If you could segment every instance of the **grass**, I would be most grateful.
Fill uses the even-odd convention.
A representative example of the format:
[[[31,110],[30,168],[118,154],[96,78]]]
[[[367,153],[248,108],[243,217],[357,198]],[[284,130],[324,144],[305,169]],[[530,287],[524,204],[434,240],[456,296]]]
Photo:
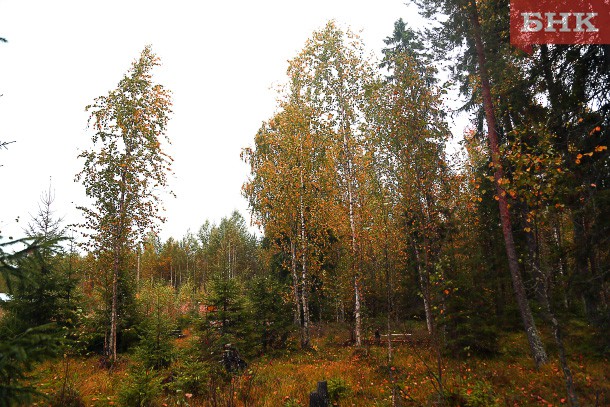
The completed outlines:
[[[112,372],[107,369],[100,367],[99,357],[89,357],[85,358],[70,358],[68,372],[69,383],[76,389],[87,406],[99,406],[118,405],[116,394],[116,389],[127,374],[128,360],[124,360],[116,365]],[[52,396],[61,391],[64,384],[65,372],[64,360],[53,362],[45,362],[38,368],[37,373],[38,380],[36,384],[39,391],[48,396]],[[47,405],[43,401],[34,405]]]
[[[185,399],[190,407],[223,405],[280,407],[309,405],[309,393],[315,390],[318,381],[327,380],[331,385],[341,387],[338,406],[390,406],[394,389],[399,406],[419,406],[440,405],[437,358],[434,350],[421,344],[395,346],[392,365],[388,366],[386,348],[373,346],[360,349],[341,346],[348,334],[332,326],[315,331],[311,350],[286,351],[273,357],[264,356],[250,363],[246,372],[228,384],[211,383],[211,392],[206,396]],[[524,335],[513,332],[502,337],[500,348],[504,351],[500,356],[492,359],[469,358],[461,360],[444,357],[441,364],[443,395],[455,405],[472,406],[568,406],[562,372],[555,357],[538,371],[533,365]],[[128,374],[131,361],[126,356],[112,373],[100,367],[97,358],[73,358],[70,362],[70,378],[87,406],[118,405],[118,390]],[[583,406],[607,405],[610,395],[610,373],[607,359],[571,351],[570,363],[580,401]],[[37,387],[48,395],[60,390],[63,379],[63,361],[42,364],[37,371]],[[178,405],[176,400],[165,396],[159,400],[158,406]],[[188,338],[176,339],[180,348],[187,347]],[[171,368],[161,374],[171,378]]]

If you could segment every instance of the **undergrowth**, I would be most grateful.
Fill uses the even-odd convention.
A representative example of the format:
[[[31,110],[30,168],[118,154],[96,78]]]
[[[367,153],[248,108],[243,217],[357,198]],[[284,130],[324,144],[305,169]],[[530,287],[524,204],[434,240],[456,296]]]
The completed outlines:
[[[397,406],[459,405],[464,406],[568,406],[562,372],[556,357],[536,371],[529,355],[525,337],[517,332],[501,337],[499,357],[480,359],[472,357],[456,359],[441,355],[440,383],[439,387],[438,354],[429,344],[402,344],[394,346],[392,362],[388,364],[387,349],[383,346],[369,346],[359,350],[341,345],[347,334],[325,326],[313,336],[311,349],[280,352],[250,360],[247,370],[223,375],[213,361],[195,357],[193,352],[182,353],[174,363],[150,375],[126,355],[112,372],[100,367],[98,360],[90,356],[72,359],[70,373],[71,395],[87,406],[131,405],[168,406],[269,406],[309,406],[309,394],[316,390],[317,382],[326,379],[333,406],[391,406],[393,393]],[[607,405],[610,400],[610,374],[607,357],[582,353],[572,350],[570,360],[581,405]],[[55,400],[64,380],[58,368],[61,361],[45,363],[38,367],[36,387],[48,396],[47,401],[41,399],[37,405],[48,405],[48,399]],[[179,348],[188,347],[188,339],[176,339]]]

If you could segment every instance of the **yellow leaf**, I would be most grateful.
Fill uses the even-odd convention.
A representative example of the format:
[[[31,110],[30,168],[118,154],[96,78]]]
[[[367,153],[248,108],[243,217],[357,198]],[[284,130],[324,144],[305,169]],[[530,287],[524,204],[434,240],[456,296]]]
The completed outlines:
[[[525,230],[524,231],[528,232],[528,234],[531,230],[531,228],[527,227],[523,229]]]

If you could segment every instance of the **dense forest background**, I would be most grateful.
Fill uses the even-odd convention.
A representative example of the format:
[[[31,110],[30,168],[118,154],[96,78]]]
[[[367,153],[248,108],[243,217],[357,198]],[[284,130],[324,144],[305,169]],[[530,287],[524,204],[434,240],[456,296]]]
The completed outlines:
[[[287,396],[255,390],[274,387],[273,376],[308,370],[299,364],[334,353],[333,362],[368,363],[372,390],[365,390],[343,369],[329,383],[333,402],[360,405],[603,405],[608,399],[610,199],[608,142],[610,138],[610,45],[538,45],[531,57],[510,45],[508,2],[422,1],[418,3],[425,17],[445,16],[428,32],[415,32],[399,19],[387,39],[381,62],[368,56],[358,36],[331,21],[313,35],[288,65],[286,82],[278,95],[277,113],[266,119],[241,157],[251,168],[242,190],[261,235],[252,234],[244,217],[236,211],[216,224],[206,221],[181,238],[161,241],[157,233],[162,222],[160,191],[168,191],[172,160],[165,152],[172,95],[151,76],[160,59],[147,46],[117,87],[88,106],[92,144],[78,156],[84,166],[74,179],[82,184],[91,205],[82,207],[83,224],[68,225],[55,215],[53,188],[43,192],[38,210],[19,239],[0,242],[1,288],[11,296],[0,303],[0,405],[103,405],[117,401],[125,405],[307,405],[297,384]],[[472,119],[454,155],[445,152],[451,138],[445,95],[458,89],[467,102],[460,110]],[[107,399],[82,388],[87,373],[83,360],[94,361],[95,370],[126,377],[108,387]],[[495,374],[471,378],[469,365],[495,365]],[[276,359],[295,370],[266,372]],[[322,373],[302,378],[313,390]],[[519,394],[519,379],[538,385]],[[443,63],[451,69],[447,79],[437,69]],[[515,374],[497,381],[498,369]],[[416,371],[423,385],[413,389]]]

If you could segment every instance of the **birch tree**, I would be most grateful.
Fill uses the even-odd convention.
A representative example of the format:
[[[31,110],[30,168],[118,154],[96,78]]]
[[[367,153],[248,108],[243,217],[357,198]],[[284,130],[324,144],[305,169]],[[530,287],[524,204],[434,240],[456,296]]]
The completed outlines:
[[[329,215],[333,205],[329,200],[332,178],[323,138],[314,132],[311,110],[299,103],[293,92],[279,112],[260,129],[255,141],[256,149],[246,149],[244,157],[251,165],[251,180],[244,185],[244,195],[249,199],[252,212],[265,231],[265,235],[273,241],[276,251],[285,253],[290,260],[284,267],[290,270],[293,282],[293,298],[295,306],[295,320],[301,327],[301,347],[310,347],[310,323],[309,300],[311,276],[320,271],[320,251],[324,246]]]
[[[81,206],[85,221],[83,225],[92,248],[97,252],[99,257],[107,259],[107,265],[110,269],[112,291],[105,352],[112,362],[117,359],[117,323],[121,316],[118,311],[119,293],[119,280],[126,277],[126,255],[150,229],[154,229],[165,219],[159,214],[160,194],[167,186],[167,178],[171,168],[172,158],[164,152],[161,142],[169,142],[166,131],[171,109],[170,92],[152,80],[151,70],[160,63],[150,47],[146,47],[116,88],[104,96],[99,97],[85,109],[90,112],[89,125],[94,131],[92,138],[93,147],[80,153],[79,157],[85,160],[83,170],[76,175],[76,181],[81,181],[92,204],[88,207]]]
[[[322,30],[315,32],[302,51],[290,64],[289,75],[300,84],[298,97],[311,108],[316,122],[322,127],[326,128],[329,149],[329,153],[334,161],[336,198],[342,203],[343,211],[339,215],[338,223],[344,217],[345,233],[349,238],[349,259],[354,295],[354,338],[357,345],[361,346],[362,336],[362,295],[360,237],[362,226],[360,219],[363,195],[360,190],[364,175],[363,161],[364,151],[363,145],[366,134],[364,130],[364,117],[365,91],[374,76],[372,67],[367,60],[362,43],[358,36],[349,31],[344,32],[331,21]]]
[[[441,192],[448,173],[444,155],[444,144],[449,134],[442,109],[441,91],[438,87],[430,86],[428,78],[433,77],[432,69],[418,60],[415,54],[402,51],[391,55],[386,61],[391,70],[389,79],[376,91],[371,93],[369,126],[373,127],[369,148],[379,181],[393,198],[394,210],[401,219],[405,252],[409,253],[419,279],[428,330],[431,335],[434,329],[434,322],[431,286],[430,282],[440,245],[441,214],[442,210]]]

